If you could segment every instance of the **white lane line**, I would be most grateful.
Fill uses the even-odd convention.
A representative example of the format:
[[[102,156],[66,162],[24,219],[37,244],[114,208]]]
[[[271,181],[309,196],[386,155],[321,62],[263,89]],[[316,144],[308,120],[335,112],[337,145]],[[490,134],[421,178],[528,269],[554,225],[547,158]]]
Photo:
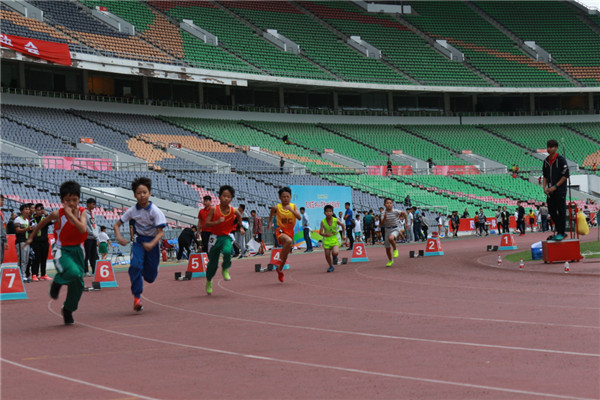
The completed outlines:
[[[390,314],[433,318],[459,320],[481,321],[486,322],[503,323],[529,325],[559,327],[576,328],[582,328],[599,330],[600,326],[575,325],[539,322],[495,319],[474,317],[466,317],[442,315],[405,312],[399,311],[392,311],[376,309],[368,309],[344,306],[340,306],[325,304],[319,304],[288,300],[277,298],[270,298],[262,296],[253,295],[237,292],[227,288],[221,284],[221,281],[218,282],[219,287],[231,293],[239,295],[263,300],[271,302],[272,301],[316,307],[320,307],[356,311],[362,311],[372,313],[386,313]]]
[[[0,358],[0,361],[21,368],[42,374],[61,379],[103,390],[114,392],[119,394],[137,398],[141,399],[152,400],[158,400],[158,399],[138,394],[131,392],[121,390],[77,379],[62,375],[39,369],[15,362],[4,358]]]
[[[434,296],[419,297],[417,296],[377,292],[377,296],[386,296],[390,297],[416,299],[418,298],[447,301],[448,300],[458,302],[465,302],[471,304],[475,303],[480,304],[507,305],[512,306],[518,306],[522,307],[524,303],[517,303],[496,301],[476,300],[457,298]],[[307,286],[337,291],[360,294],[370,295],[373,293],[336,287],[314,284],[299,280],[296,278],[291,276],[291,280]],[[570,306],[546,304],[524,304],[529,307],[550,308],[572,309],[581,310],[600,310],[600,307],[590,307]],[[357,271],[357,267],[354,272],[360,275],[365,275]],[[377,280],[381,278],[373,278]]]
[[[266,325],[285,328],[300,329],[313,331],[373,338],[399,340],[440,344],[466,346],[507,350],[538,352],[552,354],[568,355],[588,357],[600,357],[600,354],[592,353],[586,353],[566,351],[523,347],[496,345],[466,342],[418,338],[360,332],[331,329],[288,324],[248,319],[209,313],[164,304],[150,299],[145,294],[142,298],[149,303],[178,311],[191,313],[218,318],[236,321]]]
[[[93,329],[134,339],[140,339],[163,344],[167,344],[175,346],[231,356],[270,362],[337,371],[373,376],[406,380],[475,389],[496,391],[500,392],[561,399],[578,400],[593,400],[595,399],[538,392],[482,385],[451,381],[417,377],[350,368],[341,367],[323,364],[312,363],[282,359],[266,356],[262,356],[223,350],[188,344],[169,341],[130,334],[94,326],[76,321],[77,324]],[[60,317],[58,313],[50,308],[51,300],[48,304],[48,309],[55,315]]]
[[[533,291],[523,288],[509,288],[487,287],[476,286],[456,285],[452,285],[432,283],[425,282],[411,281],[399,279],[398,280],[385,278],[377,277],[359,272],[359,270],[364,268],[367,266],[361,266],[354,269],[357,274],[370,279],[387,281],[397,283],[405,283],[415,285],[450,288],[491,291],[522,293],[526,290],[529,293],[541,294],[554,296],[558,295],[571,296],[575,296],[579,297],[584,296],[592,296],[596,297],[600,296],[600,293],[561,292]],[[482,265],[487,266],[487,264],[481,263],[478,258],[477,262]]]

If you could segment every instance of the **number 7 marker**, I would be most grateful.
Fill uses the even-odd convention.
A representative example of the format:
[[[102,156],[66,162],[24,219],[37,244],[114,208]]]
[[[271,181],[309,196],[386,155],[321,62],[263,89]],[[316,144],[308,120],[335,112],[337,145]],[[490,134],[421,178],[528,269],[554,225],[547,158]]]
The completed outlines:
[[[26,299],[28,298],[24,288],[20,270],[18,267],[6,267],[1,269],[0,286],[0,300],[9,300]]]

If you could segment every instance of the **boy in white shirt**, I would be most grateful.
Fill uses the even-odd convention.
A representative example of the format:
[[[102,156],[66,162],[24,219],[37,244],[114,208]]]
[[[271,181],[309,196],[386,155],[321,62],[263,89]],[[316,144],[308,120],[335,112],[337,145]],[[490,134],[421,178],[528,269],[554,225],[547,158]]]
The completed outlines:
[[[362,242],[362,222],[359,215],[357,215],[355,219],[355,225],[353,231],[355,237],[355,241],[358,242]]]
[[[98,240],[99,252],[101,259],[103,260],[107,259],[108,253],[108,249],[110,244],[110,240],[108,235],[106,232],[106,227],[101,225],[100,230],[101,230],[98,236]]]

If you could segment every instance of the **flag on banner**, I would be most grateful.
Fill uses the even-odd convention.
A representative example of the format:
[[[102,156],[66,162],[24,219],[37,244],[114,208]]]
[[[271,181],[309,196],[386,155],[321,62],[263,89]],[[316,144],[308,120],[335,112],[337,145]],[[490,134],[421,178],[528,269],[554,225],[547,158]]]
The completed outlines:
[[[30,56],[47,60],[59,64],[71,66],[72,64],[69,48],[67,44],[46,41],[4,34],[0,34],[0,45],[3,47],[9,48]]]

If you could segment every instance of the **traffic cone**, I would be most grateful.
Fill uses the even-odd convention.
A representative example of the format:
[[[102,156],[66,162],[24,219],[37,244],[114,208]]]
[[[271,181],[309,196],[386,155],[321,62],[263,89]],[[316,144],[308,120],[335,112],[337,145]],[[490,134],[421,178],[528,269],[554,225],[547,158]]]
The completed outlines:
[[[521,257],[519,265],[520,269],[523,269],[524,267],[524,262],[522,258]]]
[[[501,265],[502,263],[502,259],[500,255],[498,257],[498,265]]]
[[[564,267],[564,273],[568,273],[570,270],[569,262],[565,262]]]

